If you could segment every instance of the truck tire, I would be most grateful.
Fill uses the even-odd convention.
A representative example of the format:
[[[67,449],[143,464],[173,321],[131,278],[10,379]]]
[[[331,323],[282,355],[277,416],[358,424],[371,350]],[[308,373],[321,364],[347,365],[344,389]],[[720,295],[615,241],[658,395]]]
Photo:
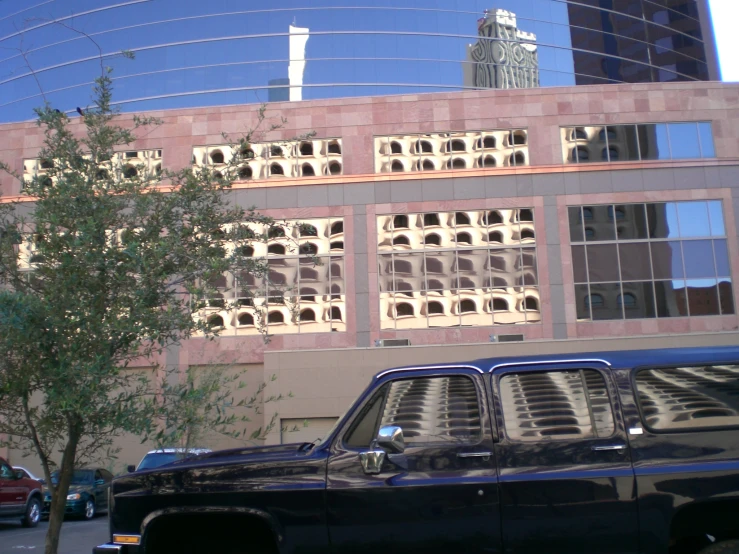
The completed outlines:
[[[37,526],[41,518],[41,501],[36,497],[32,497],[29,501],[24,515],[21,520],[23,527],[31,528]]]
[[[732,540],[728,541],[725,541],[713,544],[701,550],[700,550],[699,554],[739,554],[739,540]]]

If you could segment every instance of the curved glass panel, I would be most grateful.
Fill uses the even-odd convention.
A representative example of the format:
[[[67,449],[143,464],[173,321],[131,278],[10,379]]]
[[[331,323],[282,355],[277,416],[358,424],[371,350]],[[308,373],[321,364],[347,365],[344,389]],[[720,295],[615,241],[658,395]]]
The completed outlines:
[[[24,9],[9,1],[0,6],[0,122],[33,118],[32,108],[43,103],[44,97],[59,109],[72,111],[88,97],[91,83],[105,65],[114,68],[116,98],[127,111],[243,103],[490,88],[512,88],[585,84],[709,79],[696,0],[445,0],[379,0],[363,5],[355,0],[272,0],[268,8],[190,0],[59,0],[33,3]],[[132,62],[119,54],[126,49],[137,56]]]

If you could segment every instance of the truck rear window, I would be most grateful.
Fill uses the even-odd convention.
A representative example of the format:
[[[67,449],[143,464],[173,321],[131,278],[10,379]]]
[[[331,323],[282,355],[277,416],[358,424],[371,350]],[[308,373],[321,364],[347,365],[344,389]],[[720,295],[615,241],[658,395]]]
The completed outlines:
[[[607,387],[602,375],[593,369],[580,370],[510,373],[501,378],[500,391],[506,434],[512,440],[525,442],[610,437],[614,431],[614,419]]]
[[[693,430],[739,426],[739,364],[730,364],[641,370],[636,373],[635,380],[638,400],[645,426],[655,431]]]

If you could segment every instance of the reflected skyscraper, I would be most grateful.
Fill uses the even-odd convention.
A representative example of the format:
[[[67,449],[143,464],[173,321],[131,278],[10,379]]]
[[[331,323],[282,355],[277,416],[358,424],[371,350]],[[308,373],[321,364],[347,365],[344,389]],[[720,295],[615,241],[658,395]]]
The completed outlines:
[[[712,36],[705,1],[687,0],[664,0],[660,3],[641,0],[591,0],[586,7],[581,3],[567,5],[575,68],[576,85],[585,85],[612,82],[659,82],[693,80],[718,80],[718,73]]]
[[[485,12],[484,17],[478,21],[478,33],[480,38],[475,44],[467,46],[467,60],[464,79],[466,87],[503,89],[522,88],[539,88],[539,74],[538,51],[535,34],[519,30],[515,13],[500,9]]]
[[[288,69],[288,75],[290,88],[289,101],[301,101],[303,98],[303,82],[306,63],[306,47],[309,37],[309,29],[290,25],[289,30],[289,53],[290,59]]]

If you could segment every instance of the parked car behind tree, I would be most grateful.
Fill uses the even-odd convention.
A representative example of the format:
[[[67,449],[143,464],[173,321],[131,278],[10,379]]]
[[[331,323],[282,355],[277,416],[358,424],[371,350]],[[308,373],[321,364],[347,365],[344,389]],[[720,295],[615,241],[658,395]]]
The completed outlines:
[[[67,496],[65,515],[81,517],[85,519],[93,519],[98,512],[108,511],[108,492],[113,476],[109,471],[103,468],[95,468],[93,469],[75,469]],[[46,488],[44,496],[43,514],[48,516],[51,503],[51,492]],[[59,473],[54,471],[51,476],[52,481],[57,482]]]

